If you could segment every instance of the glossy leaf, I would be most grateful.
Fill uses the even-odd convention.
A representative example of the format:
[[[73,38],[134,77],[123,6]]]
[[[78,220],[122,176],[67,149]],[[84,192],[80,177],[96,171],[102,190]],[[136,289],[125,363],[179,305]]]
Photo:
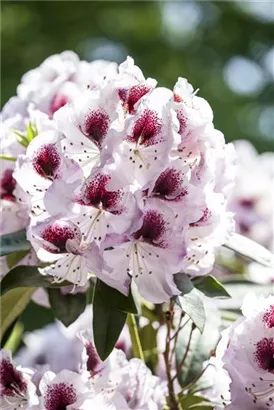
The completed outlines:
[[[66,281],[59,283],[53,283],[54,278],[51,276],[44,276],[39,272],[37,267],[27,266],[18,266],[13,269],[5,275],[1,282],[1,293],[2,295],[11,290],[15,288],[26,287],[42,287],[59,288],[59,287],[71,285],[71,283]]]
[[[29,252],[29,250],[22,250],[24,251],[19,251],[11,253],[6,256],[7,266],[8,264],[9,269],[11,269],[19,263]]]
[[[231,297],[222,284],[214,277],[210,275],[206,276],[198,276],[191,280],[194,286],[194,287],[207,296],[213,298],[229,298]]]
[[[69,293],[63,295],[60,289],[48,289],[49,299],[50,304],[53,311],[57,319],[61,321],[65,326],[68,326],[74,322],[84,311],[86,307],[87,300],[86,293],[81,293],[73,294]]]
[[[181,295],[175,297],[174,299],[178,306],[189,316],[200,332],[204,332],[203,331],[205,324],[205,312],[203,302],[201,298],[200,293],[193,285],[191,281],[185,273],[180,273],[173,276],[178,289],[182,292]]]
[[[22,230],[8,234],[2,235],[0,238],[0,256],[8,255],[8,254],[19,251],[24,251],[29,250],[31,246],[29,241],[27,239],[25,230]]]
[[[9,327],[20,314],[21,314],[28,304],[33,293],[36,289],[35,287],[31,287],[25,288],[20,288],[14,289],[7,293],[1,297],[1,338]]]
[[[94,340],[97,351],[101,359],[105,360],[113,350],[123,328],[125,324],[127,316],[127,313],[117,310],[111,308],[101,303],[93,302],[93,326]]]
[[[97,279],[95,288],[96,298],[102,300],[109,308],[113,308],[127,313],[133,313],[137,315],[138,311],[136,306],[131,291],[127,297],[115,289],[109,286],[103,282],[101,280]]]

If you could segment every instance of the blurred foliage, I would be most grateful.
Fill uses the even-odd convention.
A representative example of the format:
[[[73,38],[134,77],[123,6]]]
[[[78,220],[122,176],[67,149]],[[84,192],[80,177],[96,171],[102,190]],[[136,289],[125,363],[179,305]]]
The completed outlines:
[[[273,150],[273,98],[274,94],[273,77],[274,62],[273,35],[274,15],[268,13],[264,2],[258,2],[261,9],[253,13],[254,3],[244,2],[179,1],[173,2],[109,1],[4,1],[2,5],[2,106],[16,91],[16,87],[23,73],[39,65],[47,56],[68,49],[76,51],[82,59],[106,58],[120,62],[128,55],[132,55],[146,76],[157,78],[159,85],[172,87],[179,76],[186,77],[211,104],[215,115],[215,125],[224,132],[227,140],[243,138],[251,140],[259,151]],[[251,88],[251,92],[239,93],[231,88],[226,78],[226,65],[233,57],[243,57],[256,67],[255,77],[260,80],[258,86]],[[253,80],[248,65],[242,82]]]

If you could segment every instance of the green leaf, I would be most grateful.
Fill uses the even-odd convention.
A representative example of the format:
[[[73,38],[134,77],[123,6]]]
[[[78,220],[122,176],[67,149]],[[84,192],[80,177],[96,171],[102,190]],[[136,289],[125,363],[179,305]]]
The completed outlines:
[[[28,147],[29,143],[29,142],[26,136],[19,131],[15,130],[16,129],[11,129],[11,130],[17,137],[17,139],[18,143],[26,148]]]
[[[2,256],[18,251],[24,251],[29,250],[31,246],[29,241],[26,238],[26,234],[25,230],[21,230],[16,232],[8,234],[2,235],[0,238],[0,256]]]
[[[6,256],[6,257],[7,264],[10,270],[12,268],[16,265],[29,253],[29,250],[24,250],[26,251],[20,251],[11,253]]]
[[[134,313],[137,311],[132,297],[126,297],[114,289],[106,285],[97,278],[94,294],[93,303],[93,324],[94,340],[97,351],[102,360],[106,359],[113,349],[117,341],[126,321],[127,315],[126,311]]]
[[[113,350],[123,328],[125,324],[127,316],[127,313],[117,310],[110,308],[102,303],[99,303],[95,300],[93,303],[93,326],[94,340],[97,351],[101,359],[105,360]]]
[[[57,319],[61,321],[65,326],[68,326],[74,322],[85,309],[87,300],[86,293],[68,294],[63,295],[60,289],[48,289],[49,299],[50,304],[53,311]]]
[[[60,283],[53,283],[54,278],[51,276],[44,276],[39,272],[37,267],[27,266],[18,266],[13,269],[5,275],[1,282],[1,295],[3,295],[7,292],[15,288],[28,287],[36,287],[57,288],[71,285],[71,283],[67,281],[64,281]]]
[[[157,329],[154,329],[154,328],[151,323],[139,329],[139,335],[142,347],[144,354],[146,364],[152,369],[155,370],[156,367],[158,362],[157,338]]]
[[[205,324],[205,312],[203,302],[200,296],[201,295],[199,291],[195,289],[191,281],[187,275],[183,273],[179,273],[174,276],[174,280],[179,290],[182,292],[181,295],[175,297],[174,299],[178,306],[188,315],[199,330],[202,334]]]
[[[222,284],[214,277],[210,275],[206,276],[198,276],[191,280],[194,286],[194,287],[207,296],[213,298],[229,298],[231,297]]]
[[[1,297],[1,339],[4,334],[9,327],[14,321],[23,311],[29,302],[31,297],[33,293],[36,289],[34,286],[30,288],[22,288],[14,289]]]
[[[211,409],[215,406],[209,402],[206,398],[199,396],[191,394],[183,395],[184,394],[179,394],[179,401],[182,406],[183,410],[199,410]]]
[[[30,122],[29,122],[27,126],[27,138],[30,143],[38,134],[38,131],[36,126]]]
[[[0,159],[8,161],[16,162],[16,157],[8,156],[4,155],[0,155]]]
[[[196,378],[200,375],[203,368],[203,362],[208,359],[215,350],[217,344],[219,339],[219,328],[221,324],[221,320],[219,312],[213,301],[204,298],[204,304],[206,317],[206,321],[203,333],[201,334],[196,328],[193,332],[189,350],[187,357],[186,357],[184,365],[179,375],[179,380],[182,386],[183,387],[196,380]],[[176,362],[178,366],[184,356],[188,342],[191,328],[191,323],[189,323],[179,332],[176,348]]]
[[[264,247],[256,242],[242,235],[235,233],[224,246],[231,249],[237,253],[262,265],[272,268],[274,268],[274,254]]]
[[[23,324],[19,321],[17,321],[14,326],[4,346],[5,351],[6,350],[11,350],[12,352],[13,353],[17,353],[16,352],[20,345],[22,340],[22,336],[23,334],[24,328]]]
[[[127,297],[115,289],[109,286],[102,281],[97,278],[95,289],[96,297],[99,298],[110,308],[116,309],[128,313],[132,313],[137,314],[138,312],[131,291]]]

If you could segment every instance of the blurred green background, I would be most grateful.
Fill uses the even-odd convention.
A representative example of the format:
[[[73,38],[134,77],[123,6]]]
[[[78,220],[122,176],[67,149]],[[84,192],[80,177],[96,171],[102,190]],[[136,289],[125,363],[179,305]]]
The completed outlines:
[[[274,5],[273,1],[241,2],[188,1],[164,2],[119,1],[4,1],[2,7],[2,106],[16,91],[16,87],[23,73],[41,63],[47,56],[70,48],[78,53],[81,58],[89,60],[100,58],[122,62],[127,55],[131,55],[142,69],[145,75],[156,78],[160,85],[172,87],[178,76],[187,77],[194,87],[200,89],[199,94],[207,99],[213,107],[216,127],[223,131],[227,140],[243,138],[251,140],[259,151],[273,150],[274,66],[274,49],[273,45],[274,21]]]

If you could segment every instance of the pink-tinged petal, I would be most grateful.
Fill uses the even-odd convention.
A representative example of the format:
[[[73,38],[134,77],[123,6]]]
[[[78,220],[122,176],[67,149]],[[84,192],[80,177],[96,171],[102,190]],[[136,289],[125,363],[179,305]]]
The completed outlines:
[[[146,80],[143,75],[142,71],[134,64],[134,60],[129,56],[126,61],[119,65],[119,75],[115,78],[115,83],[118,93],[123,105],[123,107],[127,113],[132,114],[136,114],[137,104],[143,97],[148,95],[156,86],[157,83],[156,80],[149,78]]]
[[[115,126],[115,122],[118,122],[119,100],[118,95],[109,85],[104,88],[96,90],[89,90],[84,93],[80,97],[73,100],[73,102],[60,109],[55,113],[54,117],[60,130],[66,137],[63,143],[63,146],[67,156],[74,159],[81,165],[84,170],[85,175],[88,176],[91,170],[96,166],[100,165],[102,158],[106,155],[105,150],[108,138]]]
[[[185,255],[183,238],[176,230],[175,216],[173,212],[163,204],[159,203],[157,208],[152,201],[152,206],[145,210],[142,219],[142,224],[138,230],[130,236],[126,237],[125,236],[108,238],[103,245],[105,249],[103,256],[112,270],[104,281],[124,293],[125,285],[131,278],[135,281],[142,296],[154,303],[160,303],[168,300],[173,295],[179,292],[173,281],[173,274],[178,272],[182,259]]]
[[[128,169],[128,181],[133,182],[135,180],[142,185],[147,183],[148,180],[155,177],[164,167],[168,161],[169,150],[178,143],[180,138],[177,132],[178,125],[169,104],[170,96],[169,90],[161,89],[157,89],[152,92],[147,99],[141,101],[135,116],[128,116],[125,122],[125,129],[122,133],[122,142],[118,144],[117,156],[121,156],[117,167],[122,173],[122,169]]]

